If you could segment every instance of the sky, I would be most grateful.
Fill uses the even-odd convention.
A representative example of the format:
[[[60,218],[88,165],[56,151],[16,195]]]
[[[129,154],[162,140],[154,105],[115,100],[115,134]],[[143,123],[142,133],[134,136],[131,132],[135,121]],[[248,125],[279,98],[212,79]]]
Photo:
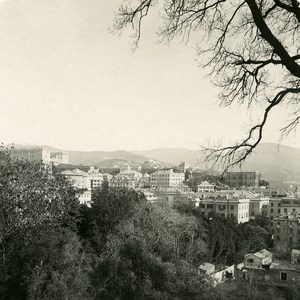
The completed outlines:
[[[132,51],[132,40],[128,31],[121,35],[111,33],[114,15],[122,1],[118,0],[103,1],[96,0],[1,0],[0,8],[0,142],[6,143],[48,145],[67,150],[139,150],[163,147],[198,149],[200,144],[221,140],[228,143],[243,137],[250,123],[257,117],[256,112],[250,111],[244,107],[234,106],[226,109],[219,106],[218,89],[214,87],[207,76],[208,71],[199,68],[196,53],[197,40],[195,39],[186,44],[177,39],[169,45],[159,43],[156,34],[158,30],[158,20],[153,14],[145,19],[139,49]],[[280,122],[285,119],[284,108],[275,111],[266,128],[264,135],[264,142],[278,142]],[[282,143],[300,148],[300,141],[295,133]]]

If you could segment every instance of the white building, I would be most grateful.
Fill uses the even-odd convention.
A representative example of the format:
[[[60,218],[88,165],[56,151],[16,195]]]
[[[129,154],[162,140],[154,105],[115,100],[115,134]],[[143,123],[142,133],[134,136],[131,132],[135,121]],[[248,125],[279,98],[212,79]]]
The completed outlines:
[[[172,169],[168,170],[159,170],[151,174],[150,179],[151,188],[152,187],[162,188],[173,187],[177,187],[181,185],[185,178],[185,174],[183,173],[174,173]]]
[[[56,166],[60,164],[68,164],[69,162],[69,155],[67,153],[63,152],[50,152],[50,163],[52,163]]]
[[[70,180],[74,187],[81,189],[85,189],[84,190],[78,197],[79,200],[81,204],[85,204],[90,207],[91,201],[91,187],[90,183],[91,183],[89,176],[87,173],[78,169],[74,169],[76,170],[70,170],[62,171],[63,176],[64,175]]]
[[[199,185],[197,187],[197,192],[214,192],[215,190],[215,185],[213,185],[206,181],[204,181]]]
[[[91,166],[89,171],[87,172],[89,176],[91,190],[96,189],[101,187],[104,180],[103,176],[104,175],[99,172],[99,168],[97,169],[92,166]]]
[[[220,195],[219,193],[215,193],[212,195],[206,196],[202,194],[199,198],[200,199],[199,208],[202,214],[210,217],[211,213],[215,213],[223,217],[232,218],[236,218],[237,222],[240,223],[249,222],[249,206],[250,200],[241,196],[236,196],[228,194],[226,195]]]

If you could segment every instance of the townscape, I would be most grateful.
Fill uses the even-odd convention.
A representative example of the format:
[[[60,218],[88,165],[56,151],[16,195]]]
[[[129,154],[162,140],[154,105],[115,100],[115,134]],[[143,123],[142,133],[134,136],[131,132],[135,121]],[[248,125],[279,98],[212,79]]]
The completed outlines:
[[[58,0],[0,0],[0,109],[0,300],[246,300],[300,300],[300,35],[300,0]]]
[[[226,249],[223,233],[218,237],[209,236],[214,234],[208,223],[208,234],[209,248],[213,242],[215,246],[208,251],[219,252],[219,259],[215,253],[207,255],[203,249],[184,254],[199,256],[191,258],[199,278],[206,277],[214,291],[214,297],[222,299],[232,298],[232,292],[236,299],[253,299],[278,299],[292,299],[298,295],[300,275],[300,192],[296,186],[287,190],[280,188],[272,188],[267,181],[262,179],[262,174],[256,171],[235,171],[225,173],[223,177],[203,172],[188,166],[185,161],[172,168],[164,166],[154,160],[132,165],[124,162],[111,168],[100,169],[94,166],[76,166],[69,164],[69,155],[64,152],[52,152],[40,147],[14,147],[8,150],[9,154],[15,162],[38,163],[42,162],[46,166],[55,167],[70,183],[77,191],[77,198],[81,206],[93,210],[96,204],[96,195],[100,196],[104,188],[113,191],[131,191],[143,197],[149,206],[181,212],[185,216],[192,215],[207,223],[217,222],[218,226],[224,226],[223,230],[230,231],[230,226],[242,226],[245,235],[251,235],[245,238],[253,241],[241,251],[237,245],[228,245],[234,249]],[[182,237],[178,237],[177,243],[181,244],[181,239],[190,247],[194,247],[189,235],[196,236],[186,218],[183,225]],[[201,297],[211,297],[210,291],[206,296],[201,292]],[[239,239],[239,235],[235,233],[234,239]],[[125,197],[122,201],[130,201]],[[196,299],[200,296],[195,292]]]

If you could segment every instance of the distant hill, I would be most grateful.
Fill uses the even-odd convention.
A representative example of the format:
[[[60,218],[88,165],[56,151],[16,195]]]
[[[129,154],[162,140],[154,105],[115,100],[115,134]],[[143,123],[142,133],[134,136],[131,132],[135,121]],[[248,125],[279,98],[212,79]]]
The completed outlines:
[[[167,162],[172,164],[177,165],[181,162],[185,161],[186,162],[190,165],[192,166],[197,165],[201,162],[201,154],[199,150],[192,150],[180,148],[159,148],[157,149],[141,151],[131,151],[137,155],[141,155],[149,157],[155,160]]]
[[[246,161],[242,167],[242,170],[247,171],[252,171],[256,170],[262,173],[263,178],[272,182],[284,182],[288,184],[294,181],[300,185],[300,149],[287,146],[279,145],[275,143],[263,143],[258,146],[250,157]],[[197,164],[203,168],[203,164],[201,164],[202,159],[200,150],[194,150],[170,148],[158,148],[158,149],[143,151],[132,151],[136,154],[147,156],[157,160],[169,162],[178,165],[181,161],[185,161],[192,166]]]
[[[116,151],[95,151],[91,152],[77,151],[64,151],[69,154],[69,162],[72,164],[95,165],[99,163],[100,161],[117,159],[135,163],[141,163],[149,159],[149,158],[144,156],[135,154],[124,150],[120,150]]]
[[[278,146],[277,144],[273,143],[264,143],[259,145],[252,155],[246,161],[242,168],[244,170],[256,170],[262,173],[264,179],[272,181],[277,181],[284,182],[288,183],[294,181],[300,183],[300,149],[282,145]]]

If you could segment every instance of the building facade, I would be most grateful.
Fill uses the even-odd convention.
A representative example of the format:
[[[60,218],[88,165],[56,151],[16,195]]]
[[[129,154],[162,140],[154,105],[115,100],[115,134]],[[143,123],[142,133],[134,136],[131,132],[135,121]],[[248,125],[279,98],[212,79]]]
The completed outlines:
[[[76,170],[70,170],[62,171],[62,174],[65,176],[72,182],[73,186],[77,187],[78,188],[90,190],[91,189],[89,175],[85,172],[78,169],[74,169]]]
[[[197,192],[209,193],[213,193],[215,190],[215,188],[216,186],[206,181],[204,181],[199,185],[197,187]]]
[[[247,187],[258,187],[261,176],[257,171],[252,171],[254,172],[226,172],[224,175],[224,183],[229,186],[232,187],[236,188]]]
[[[199,208],[202,214],[206,216],[210,216],[213,212],[223,217],[230,218],[236,218],[237,222],[240,223],[249,222],[249,200],[241,197],[235,197],[231,195],[221,196],[216,196],[218,197],[213,196],[201,199],[199,204]]]
[[[300,246],[300,213],[295,213],[293,214],[289,214],[283,215],[273,219],[274,244],[275,248],[276,246],[280,247],[281,245],[286,246],[291,249],[294,248],[299,248]]]
[[[50,164],[51,162],[51,157],[50,152],[42,148],[44,147],[27,147],[29,148],[23,147],[25,148],[19,148],[13,149],[11,150],[11,154],[12,158],[13,158],[30,162],[42,162],[45,164]]]
[[[63,152],[50,152],[50,163],[52,163],[56,166],[60,164],[68,164],[69,162],[69,155],[67,153]]]
[[[178,187],[182,184],[185,179],[185,174],[183,173],[176,173],[171,169],[169,170],[160,170],[155,172],[150,175],[150,181],[151,187],[163,188],[174,187]]]

